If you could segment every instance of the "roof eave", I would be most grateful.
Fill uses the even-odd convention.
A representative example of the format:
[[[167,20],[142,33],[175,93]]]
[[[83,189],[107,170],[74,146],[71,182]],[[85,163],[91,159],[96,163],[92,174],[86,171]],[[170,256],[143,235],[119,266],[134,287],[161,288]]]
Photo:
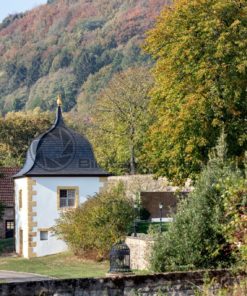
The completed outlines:
[[[29,174],[18,176],[14,176],[13,179],[18,179],[28,177],[108,177],[112,176],[112,174],[106,173],[103,173],[99,174],[33,174]]]

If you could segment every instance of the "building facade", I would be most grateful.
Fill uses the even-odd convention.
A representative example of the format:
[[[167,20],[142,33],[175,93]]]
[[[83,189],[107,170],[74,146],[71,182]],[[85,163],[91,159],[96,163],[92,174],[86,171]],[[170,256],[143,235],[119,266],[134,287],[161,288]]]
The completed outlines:
[[[52,230],[52,228],[62,212],[78,207],[82,203],[86,201],[87,197],[99,192],[107,180],[108,173],[101,169],[98,165],[95,159],[92,147],[86,138],[80,135],[67,127],[63,120],[60,100],[58,100],[58,108],[55,122],[51,128],[45,133],[41,135],[32,142],[27,153],[26,163],[20,172],[15,175],[15,209],[16,231],[16,250],[18,254],[26,258],[37,257],[54,254],[67,250],[67,244],[56,237]]]
[[[14,198],[14,186],[13,175],[17,173],[19,170],[18,168],[2,167],[0,169],[0,202],[3,204],[4,208],[4,213],[1,221],[0,222],[0,239],[9,238],[13,238],[14,236],[15,215]]]

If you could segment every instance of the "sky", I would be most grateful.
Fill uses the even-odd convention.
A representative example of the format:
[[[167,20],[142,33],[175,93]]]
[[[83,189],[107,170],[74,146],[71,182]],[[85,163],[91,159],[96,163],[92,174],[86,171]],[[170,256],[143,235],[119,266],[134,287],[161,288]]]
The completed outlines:
[[[27,10],[29,10],[41,4],[47,3],[47,0],[0,0],[0,22],[7,16],[10,14],[22,12],[24,12]]]

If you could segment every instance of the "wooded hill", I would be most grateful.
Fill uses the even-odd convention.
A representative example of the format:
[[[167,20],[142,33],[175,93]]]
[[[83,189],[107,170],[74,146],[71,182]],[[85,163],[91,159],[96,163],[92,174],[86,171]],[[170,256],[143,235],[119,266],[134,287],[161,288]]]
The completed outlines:
[[[9,16],[0,25],[0,111],[3,115],[8,112],[39,107],[43,110],[49,110],[56,104],[55,100],[56,94],[61,93],[64,99],[64,110],[69,111],[75,107],[86,112],[90,103],[94,102],[97,91],[105,86],[115,72],[137,64],[145,65],[150,62],[149,56],[141,54],[140,46],[147,30],[153,25],[154,21],[164,6],[170,4],[171,0],[49,0],[47,4],[38,7],[23,14]]]

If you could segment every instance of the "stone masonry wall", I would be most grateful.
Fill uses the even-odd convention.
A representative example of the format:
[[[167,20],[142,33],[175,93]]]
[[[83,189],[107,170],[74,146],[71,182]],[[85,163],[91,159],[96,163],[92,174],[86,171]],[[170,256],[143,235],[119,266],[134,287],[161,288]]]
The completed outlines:
[[[151,252],[151,248],[154,242],[154,240],[146,238],[132,237],[127,237],[125,241],[128,246],[130,249],[130,255],[131,253],[130,259],[131,269],[136,270],[148,270],[150,266],[149,261],[149,257]]]
[[[190,182],[187,182],[183,188],[182,188],[171,186],[166,178],[162,177],[155,179],[153,175],[127,175],[125,176],[116,176],[108,177],[107,183],[106,186],[110,186],[114,185],[119,182],[123,182],[126,188],[126,193],[129,198],[136,199],[138,193],[143,192],[174,192],[178,190],[182,191],[183,192],[188,192],[192,190],[194,188],[190,187]]]
[[[211,271],[207,272],[203,271],[197,272],[182,272],[170,273],[151,275],[101,278],[74,279],[62,280],[54,280],[31,282],[18,283],[0,284],[0,296],[7,296],[77,296],[123,296],[127,295],[131,296],[138,295],[143,296],[156,295],[177,296],[198,295],[198,292],[202,287],[206,275],[208,279],[214,279],[214,286],[212,287],[209,295],[216,295],[212,292],[220,287],[224,286],[228,286],[239,282],[246,274],[243,275],[233,276],[230,271],[224,270],[219,271]]]

